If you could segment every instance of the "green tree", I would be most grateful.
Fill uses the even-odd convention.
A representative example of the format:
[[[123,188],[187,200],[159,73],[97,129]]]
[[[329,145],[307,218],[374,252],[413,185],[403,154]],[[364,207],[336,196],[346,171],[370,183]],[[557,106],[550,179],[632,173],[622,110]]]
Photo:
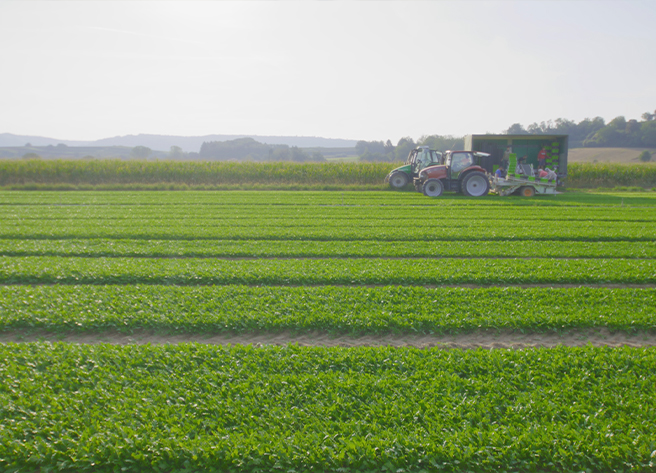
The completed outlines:
[[[642,143],[643,146],[656,147],[656,120],[642,122],[640,132]]]
[[[443,152],[447,150],[458,150],[464,148],[464,137],[456,137],[449,135],[431,135],[429,136],[423,136],[419,138],[418,145],[427,146],[431,149]]]
[[[520,123],[516,123],[512,125],[503,133],[511,135],[516,134],[528,134],[528,130],[527,132]]]
[[[409,137],[405,137],[400,139],[395,148],[394,153],[397,160],[405,161],[409,154],[411,150],[413,150],[416,146],[416,145],[413,139]]]
[[[289,161],[290,159],[290,149],[287,145],[282,147],[278,147],[274,149],[272,156],[272,160],[275,161]]]
[[[356,153],[360,156],[364,154],[367,150],[368,145],[367,141],[361,140],[356,143],[355,147]]]
[[[182,159],[186,156],[185,155],[183,151],[180,147],[176,146],[170,146],[169,158],[174,159]]]
[[[302,150],[295,146],[292,146],[290,149],[291,156],[291,160],[297,162],[302,162],[307,161],[308,157]]]
[[[151,155],[152,150],[150,148],[143,146],[137,146],[131,149],[130,156],[133,158],[144,159]]]
[[[374,154],[386,154],[386,147],[383,141],[369,141],[371,142],[361,140],[357,142],[355,147],[358,154],[360,156],[364,155],[367,151]]]
[[[619,131],[623,131],[626,129],[627,123],[627,122],[624,116],[619,116],[615,118],[607,125],[607,126]]]
[[[637,147],[641,145],[641,133],[640,135],[641,128],[640,124],[636,119],[632,119],[626,122],[626,126],[624,131],[625,145],[632,147]]]
[[[642,162],[647,162],[651,161],[651,154],[649,151],[645,150],[638,156],[638,159]]]
[[[321,152],[316,151],[314,152],[313,152],[310,158],[311,161],[318,162],[324,162],[326,161],[325,158]]]

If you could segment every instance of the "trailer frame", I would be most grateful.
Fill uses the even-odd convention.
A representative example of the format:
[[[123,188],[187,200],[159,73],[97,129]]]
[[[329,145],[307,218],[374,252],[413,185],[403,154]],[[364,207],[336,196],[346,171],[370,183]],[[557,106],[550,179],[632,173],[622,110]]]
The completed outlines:
[[[542,195],[547,194],[553,195],[562,193],[555,190],[557,186],[556,181],[547,181],[546,179],[523,177],[515,177],[510,175],[505,178],[494,176],[490,176],[490,192],[502,196],[507,196],[519,191],[519,194],[528,197],[538,194]]]

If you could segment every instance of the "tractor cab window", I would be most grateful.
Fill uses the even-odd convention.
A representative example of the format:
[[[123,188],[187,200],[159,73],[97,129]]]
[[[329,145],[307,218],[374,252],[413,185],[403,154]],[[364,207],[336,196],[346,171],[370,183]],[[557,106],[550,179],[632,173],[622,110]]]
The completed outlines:
[[[431,151],[431,162],[434,164],[442,164],[442,154],[438,152],[435,151]]]
[[[452,173],[458,173],[461,171],[474,164],[473,158],[471,153],[459,152],[461,153],[453,153],[451,157],[451,169]]]
[[[415,163],[416,163],[416,168],[417,172],[423,169],[428,166],[432,163],[432,159],[430,151],[426,149],[422,149],[417,152]]]

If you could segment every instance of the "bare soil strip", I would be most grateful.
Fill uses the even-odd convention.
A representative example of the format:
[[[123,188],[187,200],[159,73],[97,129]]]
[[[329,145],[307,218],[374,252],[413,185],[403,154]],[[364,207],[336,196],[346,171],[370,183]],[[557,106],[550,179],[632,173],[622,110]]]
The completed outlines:
[[[114,331],[79,334],[72,333],[66,334],[38,331],[25,332],[15,331],[0,333],[0,343],[51,342],[62,342],[84,344],[99,344],[103,343],[121,345],[200,343],[212,345],[253,345],[257,346],[297,344],[301,346],[341,347],[382,346],[428,348],[437,347],[446,349],[507,348],[517,349],[543,347],[570,346],[647,347],[656,346],[656,332],[612,332],[605,328],[580,330],[569,330],[561,332],[523,333],[508,330],[490,331],[477,331],[468,333],[448,335],[404,335],[390,334],[357,336],[332,334],[316,332],[296,334],[290,332],[229,334],[189,334],[173,335],[159,334],[147,331],[124,334]]]

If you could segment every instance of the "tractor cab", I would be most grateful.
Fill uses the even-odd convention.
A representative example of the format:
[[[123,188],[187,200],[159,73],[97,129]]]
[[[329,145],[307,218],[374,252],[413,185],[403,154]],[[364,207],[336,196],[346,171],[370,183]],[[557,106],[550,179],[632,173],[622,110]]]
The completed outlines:
[[[418,174],[423,169],[429,166],[443,164],[443,157],[442,153],[434,150],[430,150],[428,146],[422,146],[415,149],[410,152],[406,161],[406,164],[410,164],[413,175]]]
[[[385,181],[389,183],[392,188],[399,189],[403,187],[414,180],[422,170],[430,166],[440,165],[444,163],[444,158],[442,153],[436,150],[432,150],[427,146],[421,146],[410,151],[404,165],[393,170],[387,175]]]
[[[449,179],[457,179],[461,172],[475,164],[474,156],[473,153],[464,151],[460,152],[455,152],[447,153],[445,164],[446,164],[446,168],[449,172]]]

